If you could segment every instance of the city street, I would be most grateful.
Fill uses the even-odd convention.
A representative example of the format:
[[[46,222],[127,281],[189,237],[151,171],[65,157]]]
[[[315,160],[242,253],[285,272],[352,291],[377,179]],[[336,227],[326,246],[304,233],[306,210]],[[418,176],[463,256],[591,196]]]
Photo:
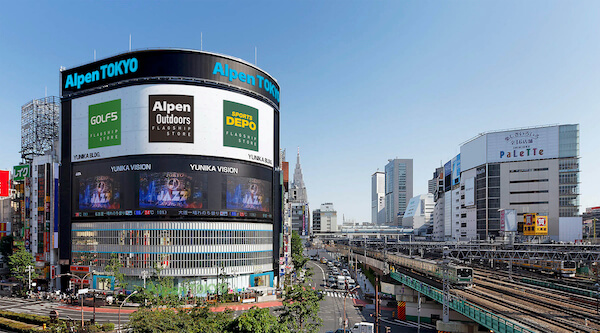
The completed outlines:
[[[326,281],[328,269],[327,266],[317,261],[312,260],[307,263],[307,267],[313,269],[314,274],[311,282],[306,282],[324,293],[324,298],[321,303],[319,316],[323,319],[323,324],[319,333],[334,331],[343,326],[344,308],[344,291],[329,288],[324,285],[324,277]],[[346,314],[348,322],[348,327],[352,328],[354,324],[362,321],[374,323],[374,319],[371,315],[376,311],[370,309],[359,310],[359,308],[354,306],[353,299],[359,299],[359,293],[346,297]],[[392,319],[392,311],[380,311],[381,315],[380,332],[385,332],[385,326],[390,327],[390,332],[396,333],[417,332],[416,324],[410,323],[403,323],[396,320]],[[325,250],[320,250],[319,254],[319,258],[324,257],[329,260],[333,259]],[[425,333],[432,333],[437,331],[421,328],[420,332]],[[311,256],[317,253],[315,250],[310,250],[306,253]]]
[[[68,307],[61,303],[35,300],[30,300],[12,297],[0,297],[0,310],[39,315],[48,316],[51,310],[58,310],[60,319],[72,319],[76,321],[81,321],[81,312],[79,307]],[[104,323],[111,322],[117,325],[118,321],[118,308],[114,307],[97,308],[95,317],[97,323]],[[121,324],[127,323],[131,309],[123,309],[121,316]],[[84,307],[84,319],[88,320],[93,318],[93,308]]]

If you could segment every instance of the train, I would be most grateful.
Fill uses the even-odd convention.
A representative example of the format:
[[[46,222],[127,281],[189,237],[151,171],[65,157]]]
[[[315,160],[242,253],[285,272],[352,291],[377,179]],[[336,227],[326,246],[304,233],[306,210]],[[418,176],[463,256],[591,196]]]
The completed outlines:
[[[512,267],[519,267],[530,270],[550,274],[559,275],[563,277],[575,277],[576,273],[577,264],[575,261],[559,260],[526,259],[524,260],[518,260],[512,261]],[[502,260],[495,260],[496,262],[500,262],[508,265],[509,261],[504,259]]]
[[[367,250],[355,248],[351,248],[355,253],[359,254],[364,253],[368,256],[382,261],[386,261],[390,264],[401,266],[440,280],[443,280],[443,271],[441,262],[433,260],[427,260],[419,258],[415,258],[396,254],[389,254],[385,255],[381,252],[373,250]],[[473,268],[451,264],[450,264],[448,266],[448,277],[450,282],[454,287],[461,288],[469,288],[473,286]],[[340,246],[348,249],[348,246]]]

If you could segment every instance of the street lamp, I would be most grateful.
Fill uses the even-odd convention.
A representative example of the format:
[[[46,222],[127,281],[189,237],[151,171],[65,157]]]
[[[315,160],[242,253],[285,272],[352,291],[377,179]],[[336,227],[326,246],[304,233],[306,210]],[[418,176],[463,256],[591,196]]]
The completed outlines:
[[[80,305],[81,309],[81,326],[83,329],[84,325],[84,320],[83,307],[84,295],[85,294],[81,293],[81,301]],[[83,286],[85,278],[91,274],[95,274],[97,272],[94,270],[90,271],[92,272],[88,272],[81,280],[80,289],[80,293],[83,288]],[[94,299],[95,301],[95,297],[94,295]]]
[[[118,332],[120,333],[122,332],[121,323],[121,319],[120,321],[121,315],[121,310],[122,306],[126,303],[127,299],[128,299],[139,291],[135,290],[130,295],[126,297],[119,307],[118,318],[118,324],[119,328]]]

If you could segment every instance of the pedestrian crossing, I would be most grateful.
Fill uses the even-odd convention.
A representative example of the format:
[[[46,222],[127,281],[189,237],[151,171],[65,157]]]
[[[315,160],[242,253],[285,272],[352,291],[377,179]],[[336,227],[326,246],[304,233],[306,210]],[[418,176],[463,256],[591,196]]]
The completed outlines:
[[[335,298],[344,298],[344,292],[328,291],[327,291],[323,293],[327,296]],[[359,299],[359,296],[355,294],[349,294],[345,297],[348,299]]]

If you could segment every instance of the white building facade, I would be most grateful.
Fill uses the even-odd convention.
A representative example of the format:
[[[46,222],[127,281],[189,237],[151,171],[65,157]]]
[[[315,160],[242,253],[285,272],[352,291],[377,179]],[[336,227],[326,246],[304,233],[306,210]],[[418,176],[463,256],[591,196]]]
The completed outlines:
[[[385,223],[385,172],[376,171],[372,176],[372,199],[371,203],[372,213],[372,223],[376,225],[383,224]]]
[[[411,198],[408,205],[402,221],[402,227],[407,228],[418,229],[425,228],[433,224],[433,217],[434,205],[433,194],[427,193]]]

